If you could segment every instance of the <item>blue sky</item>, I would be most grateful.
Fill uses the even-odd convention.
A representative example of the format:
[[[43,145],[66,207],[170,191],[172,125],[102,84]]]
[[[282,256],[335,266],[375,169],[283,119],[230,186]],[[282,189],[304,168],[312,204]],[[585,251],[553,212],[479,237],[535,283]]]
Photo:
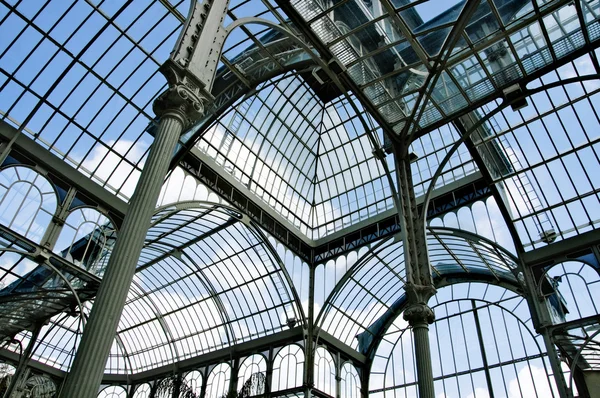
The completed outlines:
[[[123,4],[118,1],[105,1],[101,6],[104,15],[97,12],[86,2],[77,2],[59,24],[52,28],[71,3],[53,0],[36,16],[43,2],[20,2],[16,9],[24,14],[23,18],[0,4],[0,88],[0,111],[8,113],[4,120],[16,125],[28,119],[27,128],[39,143],[126,199],[130,196],[152,138],[145,130],[153,115],[150,102],[165,86],[165,79],[155,70],[167,58],[177,36],[179,21],[159,3],[140,0],[125,9],[88,49],[84,49],[90,39]],[[497,116],[496,123],[505,135],[502,144],[507,155],[518,158],[518,169],[531,169],[505,182],[514,186],[526,173],[543,210],[550,207],[540,218],[547,218],[560,235],[560,239],[596,228],[600,187],[598,145],[600,141],[600,122],[598,118],[599,95],[585,96],[600,87],[594,82],[558,88],[530,99],[530,105],[518,113],[507,109]],[[449,215],[437,223],[463,227],[510,246],[506,228],[495,204],[487,202],[487,207],[475,206],[470,214]],[[455,139],[457,132],[442,128],[415,145],[420,159],[415,166],[415,176],[426,181],[439,162],[439,155],[430,155],[429,146],[448,145],[444,140]],[[518,191],[507,202],[517,221],[517,228],[528,248],[541,247],[537,222]],[[318,300],[321,306],[334,284],[352,264],[348,257],[320,268]],[[545,83],[595,71],[587,55],[540,79]],[[322,211],[319,215],[329,221],[344,207],[366,207],[371,199],[365,196],[348,203],[340,203]],[[288,265],[303,299],[307,297],[305,268],[292,257],[292,263]],[[441,0],[418,5],[425,21],[449,3]],[[452,174],[459,176],[474,170],[463,150],[452,163],[459,166]],[[55,89],[48,91],[76,55],[77,59]],[[358,133],[351,129],[333,138],[351,140]],[[322,184],[343,186],[350,178],[344,176]],[[328,121],[332,136],[338,121],[333,114]],[[238,31],[227,41],[233,43],[245,34]],[[48,97],[30,119],[30,112],[40,104],[40,97]],[[567,18],[570,8],[566,8],[556,18]],[[181,4],[178,8],[183,15],[187,14],[187,5]],[[330,165],[328,171],[342,167],[342,163]],[[286,189],[278,193],[293,201]],[[141,9],[145,9],[140,20],[133,24]],[[367,156],[371,151],[364,142],[363,149]],[[50,33],[45,39],[38,29]],[[541,165],[540,161],[552,161],[549,165]],[[233,57],[241,47],[228,54]],[[323,201],[333,195],[323,194]]]

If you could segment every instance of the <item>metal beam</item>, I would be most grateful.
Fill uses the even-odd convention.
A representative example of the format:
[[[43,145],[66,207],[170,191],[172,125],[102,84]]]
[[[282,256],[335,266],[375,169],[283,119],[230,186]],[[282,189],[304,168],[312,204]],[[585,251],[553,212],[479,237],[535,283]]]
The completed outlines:
[[[398,232],[398,218],[395,210],[389,210],[367,220],[353,225],[319,240],[311,240],[298,232],[292,230],[289,222],[265,204],[245,186],[228,174],[216,162],[194,149],[186,157],[181,166],[220,196],[249,216],[263,228],[278,239],[296,254],[309,263],[321,262],[345,253],[394,233]],[[428,218],[436,217],[490,196],[491,191],[480,172],[475,172],[434,190],[428,209]],[[420,197],[416,201],[421,207],[424,198]]]
[[[275,2],[288,17],[293,24],[302,34],[307,40],[310,45],[318,51],[322,58],[328,61],[333,60],[334,57],[330,50],[306,23],[304,19],[292,5],[289,0],[276,0]],[[359,100],[361,104],[372,116],[386,133],[391,137],[395,137],[396,135],[390,124],[386,121],[378,110],[362,91],[359,87],[345,71],[341,71],[338,75],[340,82],[344,87],[348,91]]]
[[[434,190],[428,212],[432,217],[436,215],[440,212],[445,213],[446,211],[442,209],[443,206],[441,202],[437,205],[433,202],[437,199],[445,200],[443,202],[452,201],[446,196],[455,194],[463,188],[478,184],[482,179],[482,174],[478,171],[470,174],[449,183]],[[338,231],[327,236],[314,241],[316,247],[322,246],[347,235],[397,215],[395,208],[393,208],[383,212]],[[417,205],[422,206],[424,199],[424,195],[417,198]]]
[[[554,325],[547,326],[548,331],[553,335],[559,334],[569,330],[578,328],[582,328],[593,325],[600,324],[600,315],[594,315],[586,317]]]
[[[557,241],[546,246],[522,254],[522,259],[525,264],[529,266],[544,266],[559,263],[575,257],[579,255],[588,254],[592,253],[592,248],[600,243],[600,230],[593,230],[563,240]]]
[[[269,207],[260,205],[261,200],[250,190],[227,173],[215,162],[196,149],[192,149],[191,153],[179,164],[183,169],[195,177],[209,188],[241,211],[283,243],[291,250],[305,261],[310,262],[312,258],[312,241],[298,232],[292,230],[293,225]]]
[[[511,81],[497,88],[499,89],[487,95],[485,95],[471,101],[470,105],[440,120],[418,130],[414,132],[413,140],[415,140],[475,110],[495,99],[501,98],[503,95],[502,89],[503,89],[517,82],[517,81]],[[526,87],[531,82],[540,78],[548,73],[556,70],[572,61],[580,57],[591,53],[600,46],[600,40],[596,40],[589,45],[585,45],[564,57],[560,58],[555,62],[551,63],[532,72],[518,80],[518,82],[522,87]],[[449,64],[454,64],[454,60],[450,60]]]
[[[63,380],[67,373],[54,367],[41,362],[37,360],[31,359],[28,364],[29,367],[35,370],[55,378]],[[4,348],[0,348],[0,358],[10,363],[18,364],[20,357],[20,355],[12,351],[8,350]]]
[[[339,352],[343,358],[352,360],[354,364],[362,366],[367,363],[367,357],[363,354],[360,353],[348,345],[344,344],[338,339],[320,328],[316,328],[316,333],[318,336],[319,342],[329,347],[331,352]]]
[[[400,228],[398,216],[396,210],[389,210],[363,223],[350,227],[317,242],[319,245],[313,249],[315,263],[322,262],[399,232]],[[492,191],[482,176],[480,172],[476,172],[433,191],[433,196],[428,207],[427,219],[431,219],[484,199],[492,195]],[[418,197],[417,202],[419,211],[421,211],[424,197]]]
[[[474,0],[467,0],[464,5],[459,16],[447,37],[429,73],[423,86],[423,93],[417,99],[408,122],[404,126],[401,136],[408,134],[415,130],[418,130],[419,122],[426,108],[427,104],[431,100],[437,81],[446,69],[446,65],[451,56],[454,49],[472,16],[480,5],[480,1]],[[413,131],[413,122],[416,126]],[[424,102],[424,106],[419,106]]]
[[[181,372],[209,365],[231,360],[233,358],[240,358],[257,353],[263,352],[271,348],[281,347],[291,343],[303,342],[303,327],[296,327],[278,333],[263,337],[211,352],[168,365],[131,375],[125,374],[104,374],[103,383],[107,384],[122,383],[133,383],[137,384],[154,380],[167,375],[171,375],[175,372]],[[342,343],[334,337],[321,329],[319,333],[319,341],[358,365],[363,365],[367,362],[367,358],[349,346]],[[0,350],[0,357],[4,354]]]
[[[77,266],[58,255],[49,251],[44,247],[24,237],[2,225],[0,225],[0,237],[5,240],[29,253],[30,258],[41,257],[39,262],[43,264],[46,260],[58,269],[78,278],[83,281],[96,285],[100,284],[101,280],[100,278],[81,267]],[[4,252],[0,249],[0,253]]]

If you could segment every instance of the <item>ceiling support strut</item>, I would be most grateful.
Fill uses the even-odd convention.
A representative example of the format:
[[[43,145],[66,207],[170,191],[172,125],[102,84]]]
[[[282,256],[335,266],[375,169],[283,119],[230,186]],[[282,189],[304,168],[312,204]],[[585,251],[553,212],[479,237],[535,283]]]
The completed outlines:
[[[428,300],[436,293],[433,283],[428,256],[424,222],[418,210],[412,181],[408,146],[401,146],[396,144],[394,148],[398,180],[399,194],[397,203],[400,219],[400,233],[403,243],[406,271],[406,283],[405,288],[408,302],[403,316],[412,328],[414,339],[419,397],[424,398],[435,398],[429,338],[429,326],[434,320],[434,312],[427,304]]]

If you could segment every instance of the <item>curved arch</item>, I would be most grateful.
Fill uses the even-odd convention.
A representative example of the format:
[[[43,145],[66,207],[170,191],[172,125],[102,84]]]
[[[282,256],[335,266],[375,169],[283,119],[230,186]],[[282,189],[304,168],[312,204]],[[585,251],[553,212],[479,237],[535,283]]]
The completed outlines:
[[[271,391],[274,392],[300,386],[302,385],[303,381],[304,368],[311,365],[306,363],[306,355],[303,347],[296,343],[287,345],[279,348],[279,349],[273,360],[272,368],[273,370],[272,383],[272,387]],[[294,357],[293,368],[290,367],[290,361],[284,362],[289,357]],[[300,354],[301,358],[299,360],[296,356]],[[285,385],[282,386],[282,381],[285,381]]]
[[[169,338],[169,346],[173,354],[177,357],[179,357],[178,351],[174,343],[173,345],[174,338],[173,334],[168,324],[164,320],[164,318],[153,298],[149,296],[143,298],[148,301],[153,311],[155,316],[156,316],[163,331]],[[131,283],[142,292],[144,291],[138,282],[134,278]],[[124,344],[122,348],[127,358],[130,362],[129,356],[126,349]],[[115,336],[120,339],[119,332]],[[133,369],[131,362],[130,364],[130,368]]]
[[[229,388],[229,381],[231,377],[232,369],[231,364],[223,362],[214,366],[208,374],[207,378],[205,398],[218,398],[227,395]]]
[[[113,244],[116,239],[117,229],[113,221],[106,213],[92,206],[84,205],[71,208],[65,218],[53,250],[56,254],[98,276],[102,276],[112,248],[111,239]],[[79,217],[74,224],[72,218]],[[95,227],[90,228],[86,226],[91,224]],[[61,249],[60,245],[65,245]],[[66,239],[66,242],[61,241]],[[77,260],[75,256],[79,257]]]
[[[449,293],[440,288],[440,293],[447,293],[431,307],[436,311],[438,307],[441,311],[430,329],[433,344],[432,350],[438,354],[433,358],[437,376],[443,380],[451,380],[462,374],[479,374],[479,388],[486,389],[509,388],[511,392],[510,396],[531,396],[520,389],[518,378],[525,383],[532,382],[544,391],[551,392],[552,384],[549,367],[542,359],[545,352],[541,336],[535,331],[530,318],[522,318],[529,314],[525,298],[517,294],[506,298],[502,294],[499,302],[488,296],[488,290],[482,286],[475,295],[470,283],[468,289],[455,288],[463,293],[458,297],[454,297],[454,287]],[[372,363],[369,368],[369,379],[376,373],[378,384],[368,388],[375,390],[393,388],[388,383],[391,364],[395,375],[404,373],[404,369],[412,369],[414,357],[411,352],[410,335],[404,339],[409,328],[407,322],[399,318],[388,338],[380,341],[386,345],[374,347],[378,357],[371,356]],[[494,378],[486,380],[483,374],[492,367],[496,370],[495,377],[505,367],[510,367],[522,362],[534,367],[541,366],[546,379],[538,381],[530,369],[522,374],[514,366],[509,373],[516,381],[509,386],[509,381],[502,376],[502,383]],[[404,362],[399,370],[397,363],[398,358],[392,358],[394,352],[401,353]],[[394,382],[395,386],[402,384],[407,387],[412,381],[406,379],[402,382]],[[507,332],[514,329],[513,324],[518,326],[519,332],[513,335]],[[515,312],[513,308],[521,306],[522,310]],[[462,391],[459,396],[466,396],[467,392]],[[523,343],[515,344],[520,337]],[[455,396],[456,391],[451,391],[450,395]],[[515,305],[514,300],[519,300],[519,304]],[[402,343],[401,351],[397,351]]]
[[[152,388],[150,384],[148,383],[144,383],[135,387],[135,392],[134,392],[132,397],[135,398],[149,398]]]
[[[222,322],[227,326],[225,329],[230,344],[232,344],[236,341],[236,337],[235,332],[231,324],[231,321],[227,312],[226,307],[222,301],[219,297],[216,289],[210,280],[202,270],[202,267],[185,252],[181,252],[181,255],[186,257],[187,261],[191,262],[195,268],[195,269],[204,279],[201,283],[205,286],[212,296],[211,298],[216,302],[220,314],[222,318]]]
[[[49,398],[54,396],[57,391],[56,385],[53,380],[46,376],[38,375],[30,376],[25,383],[25,387],[29,389],[29,393],[31,397],[42,398]]]
[[[600,328],[590,335],[586,337],[584,342],[582,346],[578,350],[572,361],[570,368],[569,387],[572,391],[573,387],[574,377],[576,368],[578,365],[579,360],[583,358],[585,348],[591,343],[599,347],[600,345],[595,339],[600,333]],[[597,352],[597,348],[593,350]]]
[[[600,299],[600,295],[595,298],[590,290],[590,285],[595,284],[600,288],[600,274],[597,269],[583,261],[579,260],[569,260],[547,267],[536,282],[537,292],[540,296],[552,301],[559,317],[565,322],[569,320],[567,316],[568,308],[564,308],[564,312],[560,312],[563,308],[561,301],[563,296],[559,284],[568,284],[568,296],[567,303],[571,302],[576,308],[578,315],[574,319],[579,319],[599,314],[600,312],[595,303],[596,300]],[[574,288],[571,284],[577,280],[582,281],[587,292],[587,296],[578,289]],[[580,305],[586,298],[593,307],[590,309],[581,309]],[[584,270],[588,270],[594,274],[595,280],[591,281],[586,278],[584,274]],[[546,293],[543,291],[545,287],[544,280],[551,284],[551,293]],[[575,269],[567,269],[576,264],[581,265]],[[558,273],[554,272],[559,268],[563,268]]]
[[[347,361],[342,364],[340,368],[340,389],[341,391],[340,398],[361,398],[361,387],[362,385],[361,378],[356,368],[353,363]]]
[[[381,144],[371,130],[363,114],[354,102],[335,73],[331,71],[327,63],[320,58],[309,46],[288,29],[280,25],[266,19],[257,17],[244,17],[234,21],[226,28],[226,32],[221,49],[230,33],[236,28],[248,24],[256,24],[268,27],[284,35],[293,41],[307,53],[314,64],[322,69],[345,97],[352,108],[365,131],[366,135],[374,150],[380,150]],[[375,157],[380,163],[385,172],[389,187],[392,193],[392,197],[397,206],[399,206],[395,185],[385,157]],[[187,140],[181,150],[179,155],[175,156],[176,162],[171,162],[171,167],[175,166],[189,148],[189,142],[192,146],[204,132],[205,129],[199,128]],[[259,81],[254,84],[259,84],[263,81]],[[238,97],[242,96],[241,92]]]
[[[322,67],[331,78],[333,74],[329,69],[324,61],[314,54],[311,48],[290,31],[284,27],[266,19],[258,17],[243,17],[231,22],[225,29],[225,36],[219,49],[221,52],[229,36],[234,29],[249,24],[255,24],[264,26],[272,29],[286,36],[306,52],[309,56],[312,64]],[[200,128],[190,135],[185,144],[178,154],[173,159],[177,161],[170,163],[173,168],[184,155],[189,148],[188,144],[192,145],[200,136],[204,129]],[[282,70],[274,73],[264,75],[261,80],[254,82],[255,86],[274,78],[286,72],[286,70]],[[229,101],[229,106],[240,98],[252,91],[253,87],[243,91],[239,91],[235,97]],[[290,70],[298,69],[301,65],[306,65],[306,60],[297,65],[289,65]],[[206,121],[207,123],[210,119],[209,117]]]
[[[201,391],[204,384],[204,375],[198,370],[192,370],[187,372],[183,378],[183,380],[188,386],[190,390],[200,397]]]
[[[369,248],[368,252],[359,257],[355,262],[347,271],[342,278],[338,281],[336,285],[325,301],[325,305],[316,319],[315,323],[319,323],[321,317],[327,307],[328,303],[332,301],[337,295],[340,289],[357,269],[363,266],[366,261],[375,256],[378,249],[389,242],[398,239],[395,235],[382,240],[375,245]],[[497,243],[489,239],[474,233],[456,228],[442,227],[427,227],[427,230],[432,231],[439,231],[446,232],[472,242],[481,241],[492,247],[504,256],[510,258],[513,262],[518,263],[518,258],[513,254],[505,249]]]
[[[376,244],[354,264],[339,281],[328,297],[315,322],[320,327],[319,331],[328,329],[328,324],[335,325],[336,331],[326,330],[331,334],[336,335],[338,327],[343,328],[346,337],[350,338],[357,334],[358,341],[352,340],[360,352],[367,355],[372,352],[373,345],[387,330],[403,309],[405,304],[403,264],[402,242],[396,237],[389,237]],[[431,256],[430,260],[440,262],[432,265],[434,284],[439,287],[466,281],[480,281],[502,286],[523,295],[521,283],[517,275],[517,258],[493,241],[470,232],[447,228],[429,228],[428,241],[435,238],[441,254]],[[356,302],[347,303],[344,299],[350,296],[367,296],[362,292],[367,290],[371,291],[369,299],[363,298]],[[382,264],[376,271],[372,261]],[[353,284],[348,282],[357,275],[357,281]],[[336,336],[347,344],[343,337]],[[428,243],[430,251],[433,243]]]
[[[116,231],[118,231],[118,225],[113,218],[113,216],[109,214],[106,210],[98,206],[95,207],[87,204],[82,204],[84,205],[77,205],[69,208],[69,212],[68,210],[67,216],[76,211],[77,210],[86,209],[91,209],[96,211],[102,215],[103,217],[107,218]]]
[[[193,200],[180,202],[159,207],[155,212],[155,215],[161,213],[165,210],[171,208],[179,210],[183,210],[192,209],[197,207],[207,206],[221,209],[247,226],[252,234],[257,237],[267,249],[275,260],[285,278],[289,288],[292,293],[296,306],[294,309],[300,311],[300,321],[305,325],[306,319],[302,306],[300,298],[291,278],[280,255],[258,225],[247,215],[242,213],[233,206],[207,201],[197,201]],[[158,218],[152,223],[151,227],[159,222]]]
[[[216,305],[221,322],[225,325],[225,330],[228,342],[232,345],[235,340],[235,335],[225,306],[220,299],[215,288],[197,263],[178,246],[163,242],[158,250],[162,252],[165,256],[175,257],[176,262],[199,273],[203,277],[197,279],[200,283],[210,294]],[[164,214],[161,218],[153,221],[150,228],[159,224],[163,220],[167,219],[171,214],[183,209],[190,210],[206,204],[218,207],[222,205],[209,202],[180,202],[175,204],[171,204],[160,207],[155,211],[155,215],[167,209],[172,209],[172,212]],[[157,305],[151,297],[146,295],[142,298],[149,301],[153,309],[159,323],[165,334],[169,338],[168,343],[174,357],[180,359],[178,349],[174,343],[175,339],[171,329],[165,320]],[[144,290],[135,279],[132,282],[143,292]],[[177,361],[173,361],[173,366],[177,367]],[[180,259],[184,255],[187,261]],[[191,262],[192,266],[187,262]]]
[[[226,335],[230,345],[235,341],[235,335],[225,306],[219,297],[216,289],[197,262],[181,249],[181,246],[171,244],[165,242],[161,242],[161,247],[157,250],[163,252],[163,256],[168,256],[175,257],[176,261],[181,264],[200,274],[203,278],[198,278],[199,281],[210,294],[212,300],[214,300],[219,311],[219,315],[225,327]],[[152,222],[150,228],[160,224],[163,220],[167,219],[173,214],[181,210],[194,210],[206,206],[216,208],[224,208],[229,215],[236,218],[241,219],[241,215],[234,209],[217,203],[205,201],[185,201],[159,207],[155,212],[155,215],[163,213],[166,210],[171,210]],[[175,352],[175,355],[179,358],[176,346],[172,343],[174,340],[173,335],[160,312],[158,314],[161,326],[166,329],[167,333],[170,338],[170,345]],[[192,268],[186,261],[192,262]],[[184,256],[187,261],[180,259]],[[152,299],[152,304],[156,306]]]
[[[97,397],[100,398],[126,398],[127,396],[127,392],[125,388],[121,386],[107,386],[98,393]]]
[[[4,218],[8,214],[12,219],[5,225],[23,236],[37,243],[41,243],[47,233],[52,217],[56,216],[58,205],[58,194],[54,185],[48,178],[32,167],[25,165],[15,165],[11,164],[0,167],[0,186],[6,190],[0,196],[0,215]],[[30,195],[31,189],[34,189],[38,196],[37,205],[37,210],[35,200],[31,204],[34,208],[24,210],[23,206],[27,206],[26,202]],[[11,193],[22,196],[16,205],[10,204],[6,207],[5,200]],[[25,184],[30,186],[25,192],[15,192],[16,187]],[[39,224],[39,228],[43,229],[32,236],[30,229],[35,224]],[[42,211],[47,214],[47,221],[39,220]],[[24,225],[14,225],[19,217]],[[5,178],[5,173],[9,173],[11,170],[14,175]],[[49,203],[46,198],[49,194],[52,199]]]
[[[475,233],[465,230],[457,228],[445,227],[438,227],[432,228],[428,227],[427,230],[438,230],[450,232],[452,234],[463,238],[466,240],[477,241],[481,241],[495,248],[495,250],[501,251],[503,255],[508,257],[516,263],[519,261],[518,257],[512,253],[496,242],[490,239]]]
[[[132,362],[131,370],[138,371],[160,366],[165,371],[195,353],[211,351],[222,346],[232,346],[248,338],[243,332],[247,328],[261,335],[267,335],[286,328],[286,317],[305,321],[300,301],[283,262],[267,238],[250,219],[231,206],[205,201],[187,201],[161,206],[154,214],[133,285],[134,291],[130,305],[125,307],[121,329],[125,349],[129,347],[128,357]],[[146,330],[156,336],[158,342],[151,347],[163,357],[158,362],[145,360],[143,352],[146,345],[150,348],[150,340],[141,335]],[[270,290],[271,298],[238,293],[260,288]],[[220,254],[229,244],[238,257]],[[178,296],[170,296],[175,285],[184,289]],[[148,343],[133,346],[135,336]],[[243,262],[238,264],[236,258]]]
[[[335,359],[326,347],[322,346],[315,346],[314,365],[313,363],[314,371],[314,379],[315,387],[320,390],[331,396],[336,396],[336,368],[337,370]]]
[[[238,368],[238,380],[237,385],[238,395],[247,397],[265,394],[265,389],[267,366],[267,358],[262,354],[258,353],[247,357],[241,362]]]

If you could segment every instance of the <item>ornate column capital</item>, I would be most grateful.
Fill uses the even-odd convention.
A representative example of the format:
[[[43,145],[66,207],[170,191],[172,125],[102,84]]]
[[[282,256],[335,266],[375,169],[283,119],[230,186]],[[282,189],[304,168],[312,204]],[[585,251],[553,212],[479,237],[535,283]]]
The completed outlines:
[[[424,326],[433,323],[435,318],[433,310],[427,305],[428,300],[436,293],[436,289],[430,285],[416,285],[412,283],[406,283],[405,289],[409,303],[403,314],[403,318],[412,326]]]
[[[204,88],[203,84],[197,80],[194,76],[185,69],[168,59],[160,68],[161,73],[165,76],[169,84],[169,88],[159,95],[154,102],[153,109],[156,115],[161,117],[168,114],[180,118],[184,128],[197,121],[204,115],[205,105],[212,97]]]
[[[410,326],[424,326],[433,323],[435,319],[435,316],[433,311],[427,304],[419,303],[408,305],[408,308],[404,311],[403,316],[404,320],[408,321]]]

